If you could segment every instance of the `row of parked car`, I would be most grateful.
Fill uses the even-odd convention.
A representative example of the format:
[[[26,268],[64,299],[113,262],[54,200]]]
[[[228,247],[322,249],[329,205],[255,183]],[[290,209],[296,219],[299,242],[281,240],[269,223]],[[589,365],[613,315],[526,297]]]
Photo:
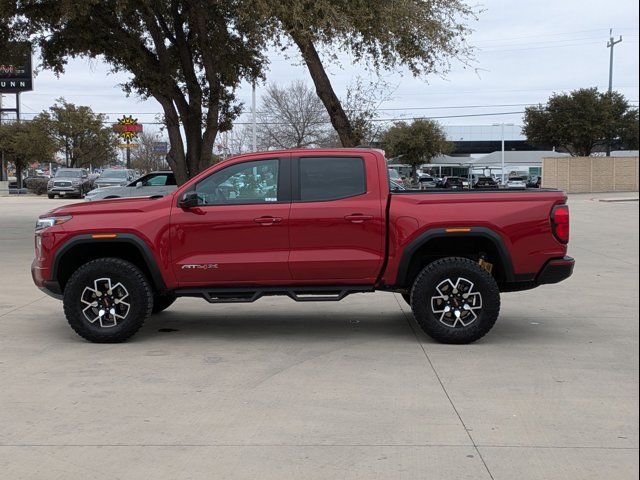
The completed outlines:
[[[471,179],[457,176],[447,176],[440,178],[424,174],[418,176],[418,189],[425,189],[439,188],[452,189],[496,189],[500,188],[499,180],[490,176],[473,176]],[[505,188],[516,189],[523,188],[540,188],[541,178],[537,176],[526,177],[520,176],[515,176],[509,178],[505,183]],[[406,180],[394,169],[390,167],[389,172],[391,182],[395,185],[401,185],[406,188],[407,187]]]
[[[133,170],[125,169],[106,169],[96,178],[92,178],[86,169],[76,168],[59,168],[55,175],[47,182],[47,196],[52,199],[57,196],[66,197],[83,198],[88,201],[101,199],[143,196],[164,195],[178,187],[172,171],[156,171],[141,176]]]

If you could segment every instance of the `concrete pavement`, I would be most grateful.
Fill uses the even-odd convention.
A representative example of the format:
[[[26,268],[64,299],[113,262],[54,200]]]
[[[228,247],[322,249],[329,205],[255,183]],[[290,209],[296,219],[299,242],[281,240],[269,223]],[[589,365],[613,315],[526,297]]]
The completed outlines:
[[[595,194],[572,195],[572,254],[578,261],[574,277],[561,284],[503,296],[503,312],[494,329],[481,342],[466,346],[438,345],[420,332],[401,296],[385,293],[352,296],[339,303],[299,304],[283,298],[264,298],[253,304],[212,306],[198,299],[181,299],[165,312],[156,316],[127,344],[95,345],[83,341],[67,326],[60,303],[43,295],[32,285],[28,268],[33,254],[32,230],[37,214],[66,201],[35,198],[0,198],[0,257],[0,473],[10,479],[174,479],[179,478],[340,479],[632,479],[638,476],[638,203],[602,203]]]

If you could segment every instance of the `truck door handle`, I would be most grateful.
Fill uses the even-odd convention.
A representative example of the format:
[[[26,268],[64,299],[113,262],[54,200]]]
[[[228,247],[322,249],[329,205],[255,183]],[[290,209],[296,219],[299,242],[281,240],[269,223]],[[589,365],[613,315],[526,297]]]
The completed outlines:
[[[372,220],[374,216],[370,215],[367,215],[355,213],[355,214],[348,215],[344,217],[347,221],[358,224],[362,223],[365,221]]]
[[[267,216],[261,216],[263,217],[258,217],[253,220],[256,223],[263,225],[271,225],[279,223],[283,220],[279,217]]]

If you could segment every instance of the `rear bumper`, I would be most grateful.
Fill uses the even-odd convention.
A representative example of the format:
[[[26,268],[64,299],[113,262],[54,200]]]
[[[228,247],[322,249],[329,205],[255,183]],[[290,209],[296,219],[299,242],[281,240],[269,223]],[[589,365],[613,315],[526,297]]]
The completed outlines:
[[[536,281],[537,285],[558,283],[570,277],[574,271],[575,261],[571,256],[566,256],[561,259],[553,259],[548,261],[536,277]]]
[[[537,274],[522,274],[518,280],[501,284],[500,287],[501,292],[514,292],[532,289],[541,285],[558,283],[570,277],[574,271],[575,261],[572,257],[566,256],[562,258],[557,258],[549,260]]]

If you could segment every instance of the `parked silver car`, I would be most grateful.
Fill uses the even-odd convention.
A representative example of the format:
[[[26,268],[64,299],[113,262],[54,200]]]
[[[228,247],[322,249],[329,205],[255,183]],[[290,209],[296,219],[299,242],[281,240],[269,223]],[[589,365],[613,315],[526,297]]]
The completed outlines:
[[[177,188],[177,185],[174,174],[170,171],[159,171],[152,172],[137,179],[125,186],[119,186],[99,188],[93,190],[86,194],[85,201],[92,201],[105,199],[135,197],[154,196],[158,195],[162,196],[171,192]]]
[[[131,182],[135,177],[133,170],[127,169],[105,169],[95,181],[95,184],[98,188],[114,186],[125,186]]]

